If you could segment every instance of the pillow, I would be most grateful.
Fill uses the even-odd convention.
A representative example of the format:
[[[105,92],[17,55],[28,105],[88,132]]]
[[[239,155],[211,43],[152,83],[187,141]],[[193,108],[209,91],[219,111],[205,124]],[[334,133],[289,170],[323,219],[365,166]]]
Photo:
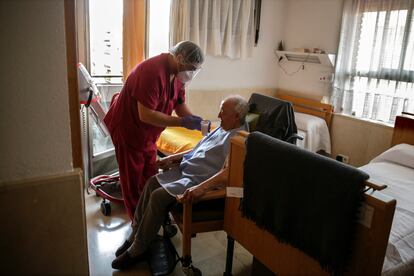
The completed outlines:
[[[248,113],[246,116],[246,123],[247,123],[249,128],[249,132],[253,132],[256,128],[256,126],[258,122],[260,115],[255,113]]]
[[[414,169],[414,147],[413,145],[405,144],[399,144],[389,149],[373,159],[372,159],[370,163],[381,162],[390,162],[404,166]]]
[[[200,131],[196,130],[191,130],[181,127],[167,127],[161,134],[159,138],[156,143],[157,145],[157,149],[163,153],[167,155],[178,153],[186,150],[194,148],[197,144],[203,137]]]

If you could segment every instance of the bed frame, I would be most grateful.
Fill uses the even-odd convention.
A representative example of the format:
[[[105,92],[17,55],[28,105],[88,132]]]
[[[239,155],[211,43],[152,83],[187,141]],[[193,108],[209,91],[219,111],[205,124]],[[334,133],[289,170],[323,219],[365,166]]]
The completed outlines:
[[[396,145],[401,143],[414,144],[414,114],[405,112],[403,112],[401,116],[397,116],[396,119],[393,134],[391,145],[392,146]]]
[[[318,262],[301,251],[289,245],[280,242],[270,233],[257,227],[253,221],[243,218],[239,209],[241,199],[233,197],[226,197],[224,228],[228,236],[228,245],[226,269],[225,275],[231,275],[232,257],[232,248],[235,240],[254,255],[257,260],[273,273],[281,275],[289,274],[294,275],[329,275],[320,266]],[[352,275],[381,275],[383,263],[396,204],[396,200],[384,195],[379,191],[387,187],[366,182],[366,186],[372,188],[365,193],[365,201],[357,231],[357,236],[355,241],[353,253],[347,274]],[[230,155],[228,187],[242,188],[243,178],[243,166],[245,154],[245,141],[248,133],[242,132],[237,136],[232,138]],[[393,134],[392,145],[403,143],[414,144],[414,114],[405,113],[401,116],[397,116]],[[290,97],[281,96],[285,99],[292,101]]]
[[[257,227],[255,223],[243,217],[239,209],[240,203],[240,198],[226,197],[224,228],[228,236],[227,262],[225,275],[231,275],[232,246],[235,240],[254,255],[256,259],[274,273],[280,275],[290,274],[295,275],[329,275],[320,266],[318,262],[301,251],[286,244],[279,243],[275,237],[268,232]],[[381,272],[396,204],[395,200],[376,191],[385,188],[366,181],[367,186],[373,189],[365,193],[365,200],[360,223],[357,228],[357,236],[351,262],[349,268],[349,274],[372,275],[379,275]],[[231,145],[228,187],[235,187],[242,188],[243,178],[243,165],[245,153],[245,139],[249,133],[242,133],[232,138]]]
[[[299,97],[288,94],[289,92],[281,90],[278,90],[276,96],[278,98],[292,103],[294,111],[304,113],[315,116],[319,117],[325,120],[329,129],[330,129],[333,112],[333,106],[329,104],[322,103],[319,101]]]

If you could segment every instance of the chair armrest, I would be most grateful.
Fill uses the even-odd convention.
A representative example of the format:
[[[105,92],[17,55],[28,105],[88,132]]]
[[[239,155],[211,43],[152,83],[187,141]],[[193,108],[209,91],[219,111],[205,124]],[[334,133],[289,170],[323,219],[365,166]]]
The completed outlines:
[[[249,134],[249,132],[242,130],[237,132],[240,136],[245,137],[247,137]]]
[[[182,231],[183,235],[183,237],[191,237],[191,235],[197,233],[197,229],[196,231],[192,226],[193,208],[193,204],[187,201],[183,203],[183,205],[182,224],[180,225],[181,224],[177,222],[177,223]],[[226,194],[226,192],[225,188],[221,188],[223,189],[212,190],[207,192],[202,196],[201,197],[198,202],[202,201],[206,201],[221,198],[225,198]],[[191,248],[189,249],[186,250],[191,250]],[[183,244],[183,248],[184,250],[184,246]]]
[[[380,191],[388,187],[386,186],[388,185],[382,184],[377,184],[366,181],[365,184],[368,187],[374,189],[372,190]]]
[[[304,137],[298,134],[294,134],[292,135],[286,139],[286,142],[291,143],[292,143],[296,140],[295,139],[299,140],[303,140],[304,138]]]
[[[226,192],[225,188],[219,188],[221,189],[217,189],[206,192],[203,196],[200,197],[199,201],[204,201],[216,199],[221,198],[225,198],[226,196]]]

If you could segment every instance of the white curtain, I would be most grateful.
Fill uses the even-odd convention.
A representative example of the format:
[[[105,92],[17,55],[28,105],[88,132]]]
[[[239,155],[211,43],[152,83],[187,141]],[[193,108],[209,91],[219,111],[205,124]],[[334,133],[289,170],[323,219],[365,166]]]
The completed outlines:
[[[171,4],[170,23],[170,46],[175,45],[178,41],[188,40],[192,41],[200,46],[206,54],[216,56],[227,56],[231,58],[243,58],[251,56],[254,43],[254,0],[172,0]]]
[[[413,9],[414,0],[345,0],[343,13],[339,47],[336,65],[332,99],[336,111],[360,117],[393,124],[396,115],[404,111],[414,113],[414,42]]]

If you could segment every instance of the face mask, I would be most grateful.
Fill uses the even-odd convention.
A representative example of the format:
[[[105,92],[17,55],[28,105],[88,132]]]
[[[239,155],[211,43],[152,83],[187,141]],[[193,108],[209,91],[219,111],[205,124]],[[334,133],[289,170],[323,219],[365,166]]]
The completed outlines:
[[[189,82],[193,79],[194,73],[194,71],[182,71],[177,74],[177,79],[183,83],[184,83],[184,84]]]

